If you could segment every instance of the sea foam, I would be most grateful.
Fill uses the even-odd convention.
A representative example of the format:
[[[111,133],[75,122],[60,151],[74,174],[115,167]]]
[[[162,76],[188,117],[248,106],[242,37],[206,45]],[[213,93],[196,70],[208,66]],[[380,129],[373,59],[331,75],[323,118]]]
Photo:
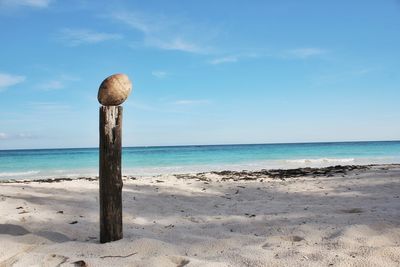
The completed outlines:
[[[0,172],[0,177],[5,177],[5,178],[9,177],[26,176],[34,175],[39,173],[39,171],[33,170],[29,171],[19,172]]]
[[[302,159],[286,160],[287,163],[302,164],[322,164],[341,163],[351,163],[355,161],[355,159],[353,158],[318,158],[316,159]]]

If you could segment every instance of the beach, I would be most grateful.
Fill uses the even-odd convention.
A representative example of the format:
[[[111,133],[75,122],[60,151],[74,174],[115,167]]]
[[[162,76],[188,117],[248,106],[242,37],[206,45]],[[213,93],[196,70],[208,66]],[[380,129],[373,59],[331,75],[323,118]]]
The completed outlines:
[[[0,0],[0,60],[0,267],[121,267],[377,267],[400,267],[400,71],[399,50],[400,0],[386,1],[174,1]]]
[[[123,209],[124,237],[121,241],[104,244],[99,244],[99,223],[98,182],[96,177],[56,179],[32,181],[6,181],[0,184],[0,266],[400,266],[400,165],[341,166],[315,169],[306,168],[293,170],[225,171],[190,174],[167,174],[145,177],[124,176]]]

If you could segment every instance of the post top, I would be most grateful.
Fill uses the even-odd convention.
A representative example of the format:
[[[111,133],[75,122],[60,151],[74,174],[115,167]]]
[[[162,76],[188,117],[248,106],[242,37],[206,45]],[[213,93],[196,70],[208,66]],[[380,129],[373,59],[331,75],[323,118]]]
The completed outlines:
[[[98,100],[102,105],[107,106],[117,106],[123,103],[128,97],[132,90],[132,84],[127,75],[119,73],[120,74],[115,74],[108,77],[102,82],[99,88],[98,95]]]

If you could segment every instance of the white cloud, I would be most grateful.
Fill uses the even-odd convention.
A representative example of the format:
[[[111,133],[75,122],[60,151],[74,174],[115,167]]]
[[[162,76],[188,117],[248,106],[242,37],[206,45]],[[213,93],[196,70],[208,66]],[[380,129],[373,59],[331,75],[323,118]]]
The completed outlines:
[[[149,111],[153,111],[157,110],[156,108],[152,106],[145,103],[143,103],[135,101],[130,101],[125,104],[125,105],[139,110]]]
[[[28,139],[35,138],[35,136],[29,133],[22,133],[12,134],[8,134],[1,132],[0,133],[0,140],[20,139]]]
[[[172,39],[164,39],[164,40],[153,38],[147,38],[145,39],[145,43],[150,46],[152,46],[165,50],[173,50],[186,52],[195,53],[203,53],[205,50],[199,46],[195,44],[182,39],[181,37],[176,37]]]
[[[0,132],[0,140],[4,140],[8,138],[8,135],[6,133]]]
[[[36,135],[29,133],[19,133],[15,135],[17,136],[15,137],[22,139],[28,139],[35,138],[36,136]]]
[[[6,73],[0,73],[0,91],[4,90],[7,88],[23,82],[26,78],[24,76],[8,74]]]
[[[91,44],[112,40],[118,40],[124,38],[119,34],[109,33],[97,32],[85,29],[67,29],[69,28],[61,30],[60,35],[60,40],[65,42],[69,45],[72,46],[76,46],[84,44]]]
[[[64,88],[65,86],[62,81],[56,80],[52,80],[39,85],[40,88],[46,90],[58,90]]]
[[[156,19],[152,20],[154,21],[148,19],[147,17],[142,15],[138,13],[128,12],[130,13],[123,11],[125,12],[114,12],[111,14],[111,18],[115,20],[119,21],[137,30],[147,34],[153,32],[157,30],[156,24],[155,23]]]
[[[287,55],[285,56],[291,57],[304,59],[312,57],[320,56],[327,53],[327,51],[323,49],[310,47],[308,48],[300,48],[289,50],[285,53]]]
[[[37,88],[46,91],[59,90],[64,88],[71,82],[79,81],[79,78],[75,76],[73,76],[66,74],[62,74],[57,77],[57,78],[40,83],[35,87]]]
[[[377,68],[363,68],[353,71],[353,74],[356,75],[363,75],[373,72],[377,70]]]
[[[187,25],[187,22],[177,21],[162,16],[148,15],[141,13],[121,11],[123,12],[113,12],[109,17],[114,20],[123,23],[140,32],[144,35],[143,40],[144,45],[164,50],[172,50],[193,53],[208,53],[210,49],[208,47],[197,44],[194,40],[190,40],[185,36],[189,35],[193,37],[198,35],[196,30]]]
[[[184,105],[197,105],[204,104],[208,104],[211,102],[208,100],[192,100],[186,99],[184,100],[179,100],[172,103],[175,105],[179,105],[183,106]]]
[[[163,79],[164,78],[168,75],[167,72],[163,71],[154,71],[153,70],[152,75],[159,79]]]
[[[52,0],[0,0],[0,6],[16,7],[21,6],[25,6],[37,8],[44,8],[48,7]]]
[[[313,77],[313,83],[317,86],[324,86],[328,84],[335,84],[333,83],[343,82],[355,79],[361,79],[367,75],[368,75],[374,72],[379,71],[380,68],[372,67],[361,67],[363,68],[353,69],[355,68],[348,69],[344,69],[340,72],[336,72],[332,73],[333,72],[321,73]]]
[[[262,57],[261,56],[261,55],[256,53],[252,53],[246,52],[248,53],[240,53],[231,55],[227,55],[220,57],[215,58],[207,62],[210,64],[215,65],[227,63],[235,63],[240,61],[238,60],[249,59],[254,59]]]
[[[71,106],[65,104],[53,102],[34,102],[30,103],[30,105],[34,110],[41,111],[51,112],[60,111],[66,111],[71,110]]]
[[[216,58],[210,61],[209,63],[213,65],[216,65],[224,63],[234,63],[238,61],[238,57],[236,56],[225,56],[227,57]]]

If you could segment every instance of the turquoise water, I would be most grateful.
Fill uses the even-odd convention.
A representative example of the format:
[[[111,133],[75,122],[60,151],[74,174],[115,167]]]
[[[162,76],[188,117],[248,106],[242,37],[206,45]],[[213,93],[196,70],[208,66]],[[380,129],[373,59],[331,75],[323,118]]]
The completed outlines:
[[[191,172],[230,169],[237,170],[248,169],[277,168],[314,167],[334,165],[385,163],[400,163],[400,141],[392,141],[388,142],[359,142],[325,143],[277,144],[243,145],[184,146],[166,147],[139,147],[123,148],[123,175],[151,175],[155,174]],[[92,176],[97,175],[98,157],[98,148],[78,148],[76,149],[52,149],[30,150],[0,150],[0,179],[23,179],[53,177],[65,177]]]

